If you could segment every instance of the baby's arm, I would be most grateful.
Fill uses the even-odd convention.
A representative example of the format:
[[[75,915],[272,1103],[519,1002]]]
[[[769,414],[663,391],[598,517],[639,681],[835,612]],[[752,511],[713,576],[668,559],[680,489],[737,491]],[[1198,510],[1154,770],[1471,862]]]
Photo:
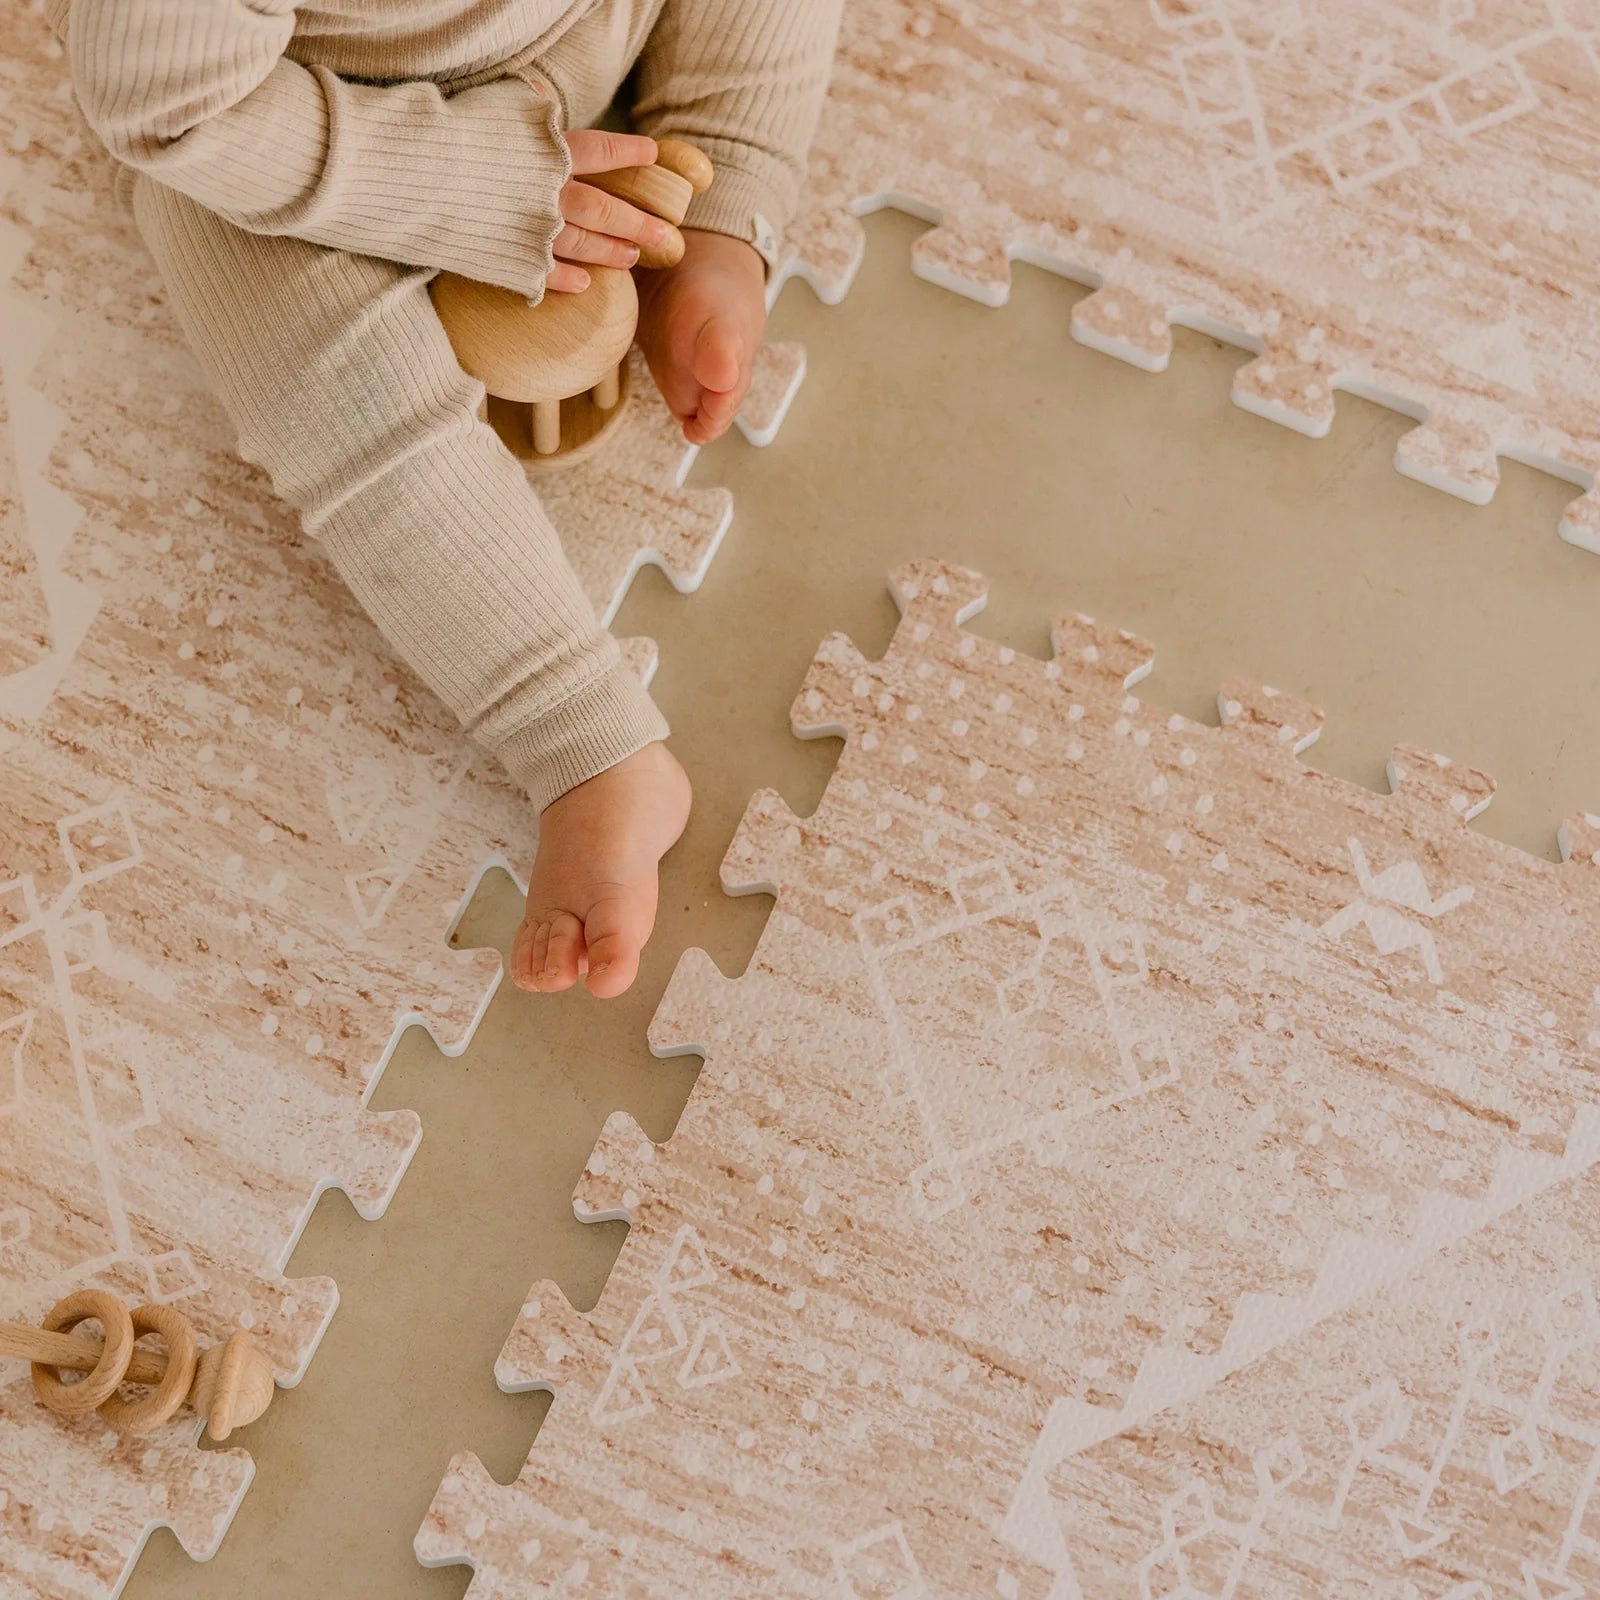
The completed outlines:
[[[667,0],[641,57],[633,114],[638,131],[660,139],[669,135],[688,139],[707,151],[717,171],[714,185],[691,204],[684,226],[732,235],[753,245],[770,266],[795,208],[828,79],[839,24],[840,0]]]
[[[571,171],[553,99],[518,78],[500,80],[445,98],[433,84],[360,85],[284,57],[294,26],[293,0],[70,0],[67,42],[76,92],[87,120],[114,156],[250,232],[285,235],[408,264],[448,269],[533,296],[542,293],[561,223],[561,193]]]

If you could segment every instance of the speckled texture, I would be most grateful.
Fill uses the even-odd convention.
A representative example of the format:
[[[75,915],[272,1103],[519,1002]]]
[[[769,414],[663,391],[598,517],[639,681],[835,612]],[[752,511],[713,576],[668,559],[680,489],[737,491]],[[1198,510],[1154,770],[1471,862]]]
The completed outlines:
[[[447,1051],[463,1046],[500,973],[494,952],[448,950],[449,924],[486,860],[528,861],[535,827],[525,799],[474,755],[440,706],[405,672],[257,473],[245,467],[169,317],[158,278],[73,110],[63,61],[41,17],[16,6],[0,24],[0,709],[0,1313],[34,1321],[59,1295],[90,1282],[183,1308],[208,1338],[241,1324],[254,1330],[283,1381],[300,1375],[336,1302],[332,1281],[282,1276],[295,1239],[324,1187],[342,1186],[368,1217],[384,1208],[421,1134],[415,1115],[363,1109],[399,1026],[421,1019]],[[122,1444],[95,1418],[66,1424],[37,1406],[22,1366],[0,1367],[0,1593],[10,1600],[89,1600],[116,1592],[150,1527],[169,1523],[194,1556],[214,1549],[251,1476],[244,1451],[197,1452],[192,1421]],[[698,581],[730,517],[727,493],[681,487],[691,453],[650,389],[625,422],[615,457],[550,489],[596,608],[611,611],[646,549],[686,588]],[[772,356],[764,428],[792,387],[795,352]],[[629,659],[648,672],[654,647],[630,640]]]
[[[1235,378],[1237,403],[1315,435],[1329,428],[1337,388],[1372,396],[1426,421],[1398,445],[1399,470],[1481,504],[1498,482],[1497,453],[1532,461],[1592,491],[1600,461],[1600,398],[1592,377],[1600,358],[1600,8],[1580,0],[1091,0],[1023,5],[1006,0],[860,0],[846,8],[841,47],[789,261],[831,299],[845,291],[861,250],[854,212],[893,202],[939,223],[915,248],[918,272],[984,300],[1004,300],[1011,258],[1045,264],[1098,290],[1073,309],[1075,336],[1152,370],[1166,365],[1173,321],[1221,333],[1260,353]],[[1561,530],[1573,542],[1600,549],[1600,501],[1590,492],[1567,511]]]
[[[961,629],[985,593],[977,575],[928,562],[894,575],[903,620],[882,662],[829,639],[794,705],[796,731],[847,740],[818,811],[801,820],[769,793],[753,800],[723,869],[730,892],[774,891],[778,900],[745,976],[730,981],[698,954],[681,964],[651,1031],[658,1053],[703,1052],[707,1061],[675,1134],[656,1147],[622,1114],[610,1119],[575,1198],[580,1216],[625,1216],[633,1226],[596,1310],[579,1316],[551,1284],[536,1285],[500,1360],[502,1386],[553,1388],[552,1411],[516,1483],[498,1487],[471,1456],[456,1458],[417,1540],[423,1560],[473,1562],[472,1600],[551,1595],[659,1600],[1295,1596],[1467,1597],[1582,1594],[1600,1575],[1591,1501],[1600,1455],[1600,1328],[1591,1284],[1599,1242],[1600,818],[1572,818],[1562,866],[1524,855],[1466,826],[1493,791],[1484,776],[1412,748],[1395,751],[1388,796],[1322,774],[1297,760],[1322,718],[1292,698],[1236,681],[1221,691],[1222,727],[1194,723],[1129,692],[1153,659],[1142,640],[1069,612],[1055,624],[1053,661],[1030,660]]]

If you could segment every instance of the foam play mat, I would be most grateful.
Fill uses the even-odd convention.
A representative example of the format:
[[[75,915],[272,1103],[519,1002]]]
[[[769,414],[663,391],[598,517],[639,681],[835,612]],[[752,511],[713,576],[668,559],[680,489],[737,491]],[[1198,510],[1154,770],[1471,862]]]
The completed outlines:
[[[581,1216],[625,1216],[633,1226],[596,1310],[580,1317],[551,1283],[535,1286],[499,1363],[502,1387],[551,1387],[554,1405],[520,1477],[502,1488],[470,1456],[455,1461],[416,1543],[424,1561],[470,1560],[475,1600],[548,1593],[722,1597],[1382,1595],[1578,1595],[1600,1575],[1589,1510],[1600,1456],[1600,1312],[1595,1301],[1600,1024],[1600,818],[1573,817],[1559,867],[1488,839],[1465,825],[1493,793],[1484,776],[1418,749],[1396,750],[1385,797],[1304,766],[1321,714],[1287,696],[1239,681],[1222,687],[1220,728],[1192,722],[1130,692],[1153,659],[1144,641],[1072,612],[1057,620],[1051,661],[1030,660],[960,628],[985,597],[975,573],[924,562],[894,576],[903,620],[882,662],[828,640],[794,706],[796,731],[847,739],[820,807],[802,820],[770,794],[754,799],[723,869],[726,887],[778,896],[747,973],[733,981],[695,954],[681,964],[651,1031],[658,1053],[703,1052],[707,1062],[673,1137],[657,1147],[623,1114],[609,1121],[575,1198]]]
[[[41,17],[15,7],[5,20],[0,132],[0,986],[0,1316],[33,1322],[55,1299],[88,1282],[191,1313],[204,1336],[248,1329],[286,1382],[302,1373],[337,1299],[328,1279],[286,1280],[282,1269],[321,1191],[338,1185],[368,1217],[382,1212],[421,1134],[413,1114],[363,1109],[400,1027],[421,1020],[447,1051],[461,1049],[500,975],[495,952],[449,950],[449,928],[486,862],[530,860],[535,822],[525,799],[472,751],[441,707],[404,671],[259,474],[237,460],[231,433],[168,316],[155,270],[77,118],[61,52]],[[0,1588],[9,1596],[103,1595],[117,1588],[150,1527],[166,1522],[197,1557],[212,1551],[251,1476],[243,1451],[196,1452],[193,1420],[122,1440],[96,1416],[63,1423],[36,1405],[25,1367],[7,1366],[0,1388]],[[641,367],[604,474],[578,467],[547,497],[597,611],[609,616],[639,565],[655,561],[683,588],[698,583],[732,516],[726,492],[682,486],[689,451]],[[751,432],[771,436],[803,365],[795,349],[768,350],[752,400]],[[630,657],[648,673],[654,647],[631,640]]]
[[[1397,749],[1381,796],[1303,763],[1322,717],[1287,693],[1229,682],[1213,727],[1135,693],[1154,652],[1112,623],[1064,611],[1040,660],[968,631],[983,580],[932,558],[893,574],[902,620],[883,661],[828,639],[794,707],[795,731],[847,741],[815,816],[759,794],[726,857],[725,887],[778,901],[744,976],[686,957],[652,1026],[656,1050],[707,1059],[677,1132],[660,1146],[614,1115],[578,1186],[579,1215],[633,1224],[599,1305],[581,1315],[547,1282],[530,1291],[495,1373],[505,1389],[551,1388],[551,1414],[512,1484],[457,1455],[415,1540],[424,1564],[471,1563],[473,1599],[1078,1600],[1571,1600],[1600,1590],[1600,1182],[1600,818],[1570,817],[1556,865],[1470,829],[1493,784],[1442,755]],[[85,1284],[187,1313],[207,1342],[247,1330],[282,1384],[303,1375],[338,1299],[331,1279],[286,1276],[293,1247],[326,1188],[381,1214],[423,1133],[417,1116],[367,1104],[401,1027],[420,1021],[447,1052],[465,1048],[501,972],[493,951],[451,949],[450,930],[487,863],[527,866],[535,819],[389,649],[236,445],[170,317],[159,278],[75,109],[62,53],[38,10],[13,5],[0,26],[0,1317],[28,1321]],[[1158,371],[1183,325],[1244,345],[1238,404],[1311,435],[1328,432],[1342,390],[1405,412],[1401,471],[1481,504],[1512,457],[1572,483],[1563,536],[1600,551],[1600,7],[1591,0],[848,0],[834,80],[773,295],[792,276],[837,300],[861,261],[861,214],[894,205],[929,222],[912,255],[922,277],[996,305],[1018,260],[1086,284],[1070,327],[1083,343]],[[18,1600],[98,1600],[118,1592],[151,1529],[167,1524],[193,1557],[215,1551],[252,1475],[245,1449],[199,1450],[193,1417],[137,1437],[40,1407],[23,1365],[0,1370],[0,1593]],[[540,485],[597,614],[609,621],[642,564],[694,589],[730,526],[731,496],[685,480],[693,457],[634,354],[628,408],[605,449]],[[740,425],[758,443],[773,437],[805,366],[792,344],[764,352]]]

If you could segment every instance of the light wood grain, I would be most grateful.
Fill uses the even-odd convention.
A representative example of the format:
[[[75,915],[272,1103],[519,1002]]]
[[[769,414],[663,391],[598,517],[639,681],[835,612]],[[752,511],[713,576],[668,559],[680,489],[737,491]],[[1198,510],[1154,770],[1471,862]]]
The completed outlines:
[[[675,226],[681,224],[696,190],[688,179],[660,165],[611,170],[586,177],[583,181]]]
[[[459,362],[495,396],[528,403],[563,398],[588,390],[621,362],[632,342],[637,319],[637,295],[629,272],[591,265],[589,288],[578,294],[549,293],[535,306],[519,294],[451,274],[440,274],[430,292]]]
[[[703,193],[711,186],[714,176],[714,168],[709,158],[697,147],[683,140],[669,137],[658,141],[657,165],[686,179],[695,194]]]
[[[534,402],[531,407],[531,422],[533,446],[536,453],[542,456],[551,456],[559,450],[561,441],[561,403],[559,398]]]
[[[659,244],[640,244],[638,265],[649,269],[662,269],[676,265],[685,254],[685,244],[678,228],[696,191],[688,179],[660,165],[615,170],[594,175],[583,180],[659,218],[668,225],[668,233]]]

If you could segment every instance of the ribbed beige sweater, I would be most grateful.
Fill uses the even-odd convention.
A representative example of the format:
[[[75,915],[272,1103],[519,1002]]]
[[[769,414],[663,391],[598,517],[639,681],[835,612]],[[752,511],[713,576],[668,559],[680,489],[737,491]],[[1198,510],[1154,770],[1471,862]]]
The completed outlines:
[[[482,391],[456,365],[425,293],[432,271],[443,268],[539,297],[570,167],[561,130],[595,122],[632,70],[633,119],[642,132],[691,138],[713,156],[718,179],[685,220],[771,248],[792,212],[828,71],[840,0],[335,0],[299,8],[285,0],[48,0],[86,120],[134,179],[134,207],[185,330],[239,430],[241,452],[267,469],[398,651],[542,805],[666,730],[597,624],[524,475],[474,415]]]

